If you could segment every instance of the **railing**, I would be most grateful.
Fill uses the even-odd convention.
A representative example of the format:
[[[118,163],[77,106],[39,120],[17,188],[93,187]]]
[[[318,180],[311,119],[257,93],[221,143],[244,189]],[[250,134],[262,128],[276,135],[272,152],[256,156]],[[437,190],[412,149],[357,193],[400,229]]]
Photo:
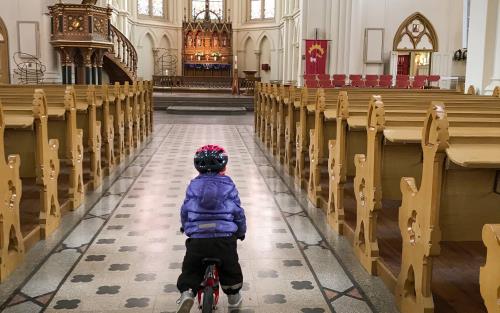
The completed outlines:
[[[137,76],[137,63],[138,59],[137,52],[132,44],[127,37],[118,30],[115,26],[111,25],[111,39],[114,44],[112,52],[117,60],[127,69],[134,78]]]
[[[232,78],[230,77],[194,76],[153,76],[154,86],[160,87],[195,88],[224,88],[229,89],[232,85]],[[239,83],[240,89],[253,89],[255,85],[255,81],[250,81],[243,78],[239,78]]]

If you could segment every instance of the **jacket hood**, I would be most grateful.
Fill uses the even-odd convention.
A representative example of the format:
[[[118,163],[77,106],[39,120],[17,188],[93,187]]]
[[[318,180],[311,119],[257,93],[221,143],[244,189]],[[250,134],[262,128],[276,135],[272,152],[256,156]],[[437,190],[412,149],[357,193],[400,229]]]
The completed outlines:
[[[219,206],[219,202],[224,201],[227,196],[233,187],[231,179],[227,176],[215,174],[205,174],[198,176],[195,180],[196,189],[198,189],[199,202],[200,206],[207,210],[215,209]]]

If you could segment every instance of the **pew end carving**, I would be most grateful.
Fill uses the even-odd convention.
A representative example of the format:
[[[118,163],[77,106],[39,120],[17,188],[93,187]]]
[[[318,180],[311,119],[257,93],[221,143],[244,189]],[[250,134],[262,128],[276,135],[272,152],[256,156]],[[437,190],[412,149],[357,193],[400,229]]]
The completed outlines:
[[[379,250],[376,232],[377,217],[382,205],[380,162],[382,161],[382,143],[383,131],[385,123],[384,110],[384,105],[380,96],[372,96],[369,104],[366,129],[367,133],[367,155],[357,154],[354,160],[356,171],[356,175],[354,179],[354,189],[357,205],[357,220],[354,241],[354,249],[357,256],[361,263],[369,273],[376,276],[376,263],[379,256]]]
[[[500,256],[500,224],[487,224],[483,226],[482,235],[483,241],[487,249],[486,263],[480,270],[480,288],[483,299],[488,312],[500,312],[500,268],[499,264]]]
[[[19,173],[21,160],[19,155],[5,155],[4,146],[4,138],[5,122],[3,110],[1,102],[0,103],[0,199],[1,203],[0,210],[0,283],[24,260],[25,254],[25,250],[23,238],[21,231],[20,214],[20,200],[22,196],[22,184]]]

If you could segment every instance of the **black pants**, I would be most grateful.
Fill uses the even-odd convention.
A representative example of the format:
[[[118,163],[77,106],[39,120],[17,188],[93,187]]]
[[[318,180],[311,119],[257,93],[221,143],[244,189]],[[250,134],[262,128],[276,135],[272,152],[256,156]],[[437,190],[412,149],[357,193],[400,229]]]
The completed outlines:
[[[241,268],[238,261],[237,246],[237,239],[234,237],[229,237],[225,238],[210,238],[202,239],[190,238],[186,240],[186,254],[183,261],[182,272],[177,281],[177,287],[181,293],[190,289],[196,293],[204,277],[205,271],[202,261],[205,258],[218,258],[221,262],[219,269],[220,284],[224,292],[229,295],[238,293],[242,287],[243,279]]]

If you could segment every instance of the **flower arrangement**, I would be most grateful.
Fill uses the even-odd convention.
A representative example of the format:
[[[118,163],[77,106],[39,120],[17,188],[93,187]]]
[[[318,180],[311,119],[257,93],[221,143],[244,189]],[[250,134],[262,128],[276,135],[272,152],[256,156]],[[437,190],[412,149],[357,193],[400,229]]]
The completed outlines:
[[[221,55],[221,53],[219,52],[212,52],[211,56],[214,57],[220,57]]]
[[[195,53],[195,56],[200,57],[204,56],[204,53],[199,51]]]

